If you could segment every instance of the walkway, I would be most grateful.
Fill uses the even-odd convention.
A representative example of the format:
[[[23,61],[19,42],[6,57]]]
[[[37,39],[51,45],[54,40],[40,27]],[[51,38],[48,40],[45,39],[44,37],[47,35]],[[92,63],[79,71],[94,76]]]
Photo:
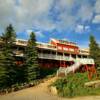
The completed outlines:
[[[68,99],[58,97],[53,95],[50,93],[49,93],[48,89],[48,85],[52,83],[52,82],[56,80],[56,77],[53,78],[52,78],[49,80],[45,81],[45,82],[38,85],[37,86],[25,89],[15,92],[0,96],[0,100],[70,100],[67,98]],[[71,100],[84,100],[82,99],[87,100],[100,100],[100,96],[93,96],[91,97],[81,97],[70,99]]]

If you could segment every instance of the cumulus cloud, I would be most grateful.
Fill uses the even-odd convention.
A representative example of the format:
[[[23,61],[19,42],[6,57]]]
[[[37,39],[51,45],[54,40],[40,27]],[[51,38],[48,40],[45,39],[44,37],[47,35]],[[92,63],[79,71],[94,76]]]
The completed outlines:
[[[25,31],[27,32],[26,33],[29,35],[32,33],[30,32],[34,32],[36,36],[36,37],[43,38],[46,36],[40,31],[34,31],[30,29]]]
[[[5,29],[5,26],[9,25],[8,24],[13,22],[15,15],[14,17],[15,13],[15,0],[7,0],[3,1],[5,0],[0,0],[0,29],[1,31],[4,27]]]
[[[96,15],[93,20],[93,23],[100,23],[100,15]]]
[[[79,10],[78,13],[78,18],[81,19],[82,22],[86,21],[90,21],[92,18],[93,14],[93,10],[92,6],[88,5],[90,4],[84,4],[86,5],[82,5]]]
[[[100,23],[100,0],[96,0],[94,7],[94,12],[96,13],[92,21],[94,23]]]
[[[76,30],[77,33],[81,33],[84,32],[84,26],[82,25],[77,25]]]
[[[96,2],[94,8],[94,9],[96,13],[100,13],[100,0],[96,0]]]
[[[19,23],[24,23],[24,26],[23,27],[27,28],[34,27],[32,26],[41,28],[43,27],[43,28],[45,27],[45,29],[48,28],[49,28],[49,27],[51,24],[51,22],[48,17],[48,11],[49,11],[52,4],[53,0],[21,0],[19,6],[17,7],[16,14],[17,19],[16,17],[17,20],[15,21]],[[48,26],[46,27],[44,26]]]
[[[41,31],[37,31],[35,32],[36,36],[37,37],[44,38],[45,36]]]
[[[79,20],[81,20],[84,24],[84,21],[89,21],[92,19],[93,13],[93,8],[95,8],[95,12],[97,12],[97,14],[100,10],[97,10],[100,8],[98,4],[100,0],[96,0],[95,7],[94,6],[92,7],[89,1],[91,0],[5,0],[5,3],[4,0],[0,0],[0,30],[2,30],[10,23],[12,23],[14,26],[17,32],[29,30],[27,29],[37,29],[40,31],[51,31],[56,29],[57,31],[61,32],[65,30],[77,30],[74,28],[81,28],[77,31],[82,31],[82,27],[76,25],[80,24]]]
[[[31,31],[32,32],[34,31],[30,29],[31,30],[26,30],[26,33],[30,35]]]
[[[80,33],[89,32],[90,30],[90,26],[78,25],[77,24],[75,31],[77,32],[75,33]]]
[[[46,16],[47,18],[48,16],[48,12],[50,8],[53,1],[54,0],[19,0],[19,2],[17,5],[15,1],[17,0],[5,0],[5,2],[2,0],[0,0],[0,22],[2,27],[0,27],[0,29],[4,28],[6,26],[10,23],[15,24],[13,25],[17,27],[15,27],[17,31],[21,31],[32,27],[35,26],[43,26],[44,23],[47,27],[50,27],[51,23],[49,19],[47,20]],[[44,18],[45,16],[46,20],[43,19],[42,21],[42,17]]]

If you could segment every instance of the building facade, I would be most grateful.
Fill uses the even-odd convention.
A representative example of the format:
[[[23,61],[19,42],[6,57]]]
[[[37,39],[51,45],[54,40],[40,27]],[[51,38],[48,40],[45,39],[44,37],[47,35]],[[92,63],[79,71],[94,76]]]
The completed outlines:
[[[90,58],[89,57],[89,50],[87,49],[82,49],[75,43],[63,40],[59,40],[55,39],[52,38],[48,43],[45,43],[37,42],[37,47],[36,47],[38,51],[38,58],[39,66],[42,67],[48,68],[61,67],[67,67],[73,64],[74,63],[76,62],[74,61],[78,61],[82,62],[83,67],[84,66],[88,65],[89,66],[94,65],[94,60]],[[25,47],[27,46],[27,41],[25,40],[17,39],[15,44],[14,51],[16,53],[17,63],[20,64],[24,56]]]
[[[45,43],[37,42],[37,46],[36,46],[38,53],[38,59],[39,67],[44,68],[60,68],[58,67],[63,68],[61,67],[67,68],[73,66],[72,68],[80,68],[78,70],[82,72],[88,71],[89,72],[88,77],[91,78],[93,74],[95,74],[96,73],[94,60],[91,58],[89,58],[89,49],[83,49],[81,48],[75,43],[63,40],[59,40],[55,39],[52,38],[48,43]],[[16,64],[21,65],[19,64],[23,64],[24,60],[25,49],[27,46],[27,40],[20,39],[16,39],[15,45],[13,47],[13,51],[16,57]],[[75,62],[79,62],[78,66],[76,66],[78,64]],[[2,41],[0,41],[0,44],[3,44],[2,43]],[[75,67],[73,65],[76,63]],[[0,48],[1,46],[3,45],[0,45]]]

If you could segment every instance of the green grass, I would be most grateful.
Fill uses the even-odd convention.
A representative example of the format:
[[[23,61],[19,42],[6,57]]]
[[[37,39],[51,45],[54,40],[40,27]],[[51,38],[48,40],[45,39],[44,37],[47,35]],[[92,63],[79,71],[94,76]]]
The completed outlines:
[[[84,84],[86,82],[92,81],[92,80],[96,80],[95,77],[91,80],[89,80],[87,74],[88,73],[77,73],[73,74],[70,74],[66,77],[61,78],[57,80],[57,81],[53,83],[53,86],[57,86],[55,87],[59,90],[58,91],[59,96],[66,97],[73,97],[80,96],[95,95],[99,95],[100,93],[100,88],[89,87],[85,87]]]

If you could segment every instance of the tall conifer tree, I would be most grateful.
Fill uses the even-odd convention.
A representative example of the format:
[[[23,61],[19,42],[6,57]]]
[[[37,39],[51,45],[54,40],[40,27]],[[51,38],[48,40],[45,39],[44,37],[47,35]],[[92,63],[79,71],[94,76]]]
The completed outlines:
[[[14,84],[15,80],[16,80],[15,77],[16,73],[15,66],[15,56],[13,51],[13,47],[15,42],[16,36],[16,34],[14,30],[12,25],[10,24],[6,29],[4,33],[2,34],[1,38],[3,42],[2,51],[2,53],[4,57],[4,66],[6,70],[6,76],[7,80],[6,78],[6,83],[8,86],[12,86],[10,85]]]
[[[90,45],[89,43],[90,51],[90,57],[94,59],[95,61],[96,67],[100,67],[100,48],[94,37],[94,36],[91,35],[90,38]]]
[[[26,49],[25,57],[26,61],[25,63],[26,67],[27,81],[30,82],[36,79],[39,75],[39,69],[38,65],[39,67],[38,62],[38,55],[36,47],[36,41],[35,34],[32,32],[31,31],[30,37],[28,41],[28,43]]]
[[[2,53],[2,50],[0,48],[0,89],[7,87],[6,86],[6,71],[4,63],[5,63],[4,60],[5,62],[5,57]]]

